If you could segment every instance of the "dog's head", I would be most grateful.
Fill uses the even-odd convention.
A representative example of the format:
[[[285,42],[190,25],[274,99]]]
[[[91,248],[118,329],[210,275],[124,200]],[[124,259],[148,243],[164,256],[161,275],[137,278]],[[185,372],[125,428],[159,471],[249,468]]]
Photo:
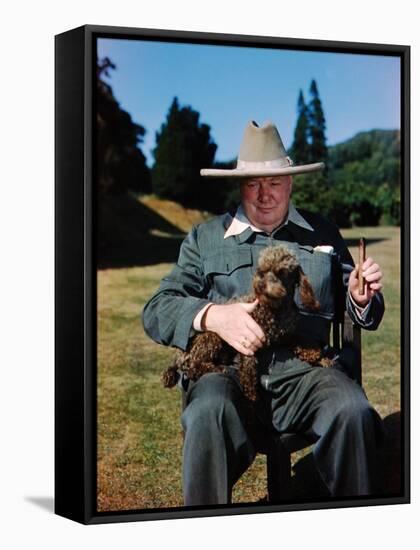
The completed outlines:
[[[254,291],[260,303],[272,307],[282,307],[288,301],[293,301],[295,290],[298,286],[303,307],[311,310],[315,310],[319,309],[319,302],[316,300],[313,289],[309,281],[303,272],[301,267],[295,255],[291,253],[288,249],[282,246],[272,246],[263,250],[259,258],[257,270],[254,277]]]

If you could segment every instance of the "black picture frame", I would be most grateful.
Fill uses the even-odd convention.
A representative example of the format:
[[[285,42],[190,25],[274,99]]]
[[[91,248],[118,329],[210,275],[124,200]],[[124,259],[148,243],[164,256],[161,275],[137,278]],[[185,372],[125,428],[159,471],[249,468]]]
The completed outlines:
[[[410,258],[410,222],[409,215],[410,193],[410,46],[205,33],[169,30],[124,28],[105,26],[86,25],[55,36],[55,132],[56,138],[55,161],[55,443],[55,513],[65,517],[86,524],[241,514],[406,503],[410,502],[410,354],[410,292],[409,288]],[[184,42],[195,44],[231,45],[347,53],[374,54],[399,56],[401,60],[401,202],[402,212],[401,235],[401,334],[401,401],[402,405],[401,448],[402,454],[401,493],[388,497],[359,498],[278,504],[149,509],[132,511],[98,512],[96,504],[96,349],[96,235],[95,166],[94,97],[96,56],[95,43],[99,37]]]

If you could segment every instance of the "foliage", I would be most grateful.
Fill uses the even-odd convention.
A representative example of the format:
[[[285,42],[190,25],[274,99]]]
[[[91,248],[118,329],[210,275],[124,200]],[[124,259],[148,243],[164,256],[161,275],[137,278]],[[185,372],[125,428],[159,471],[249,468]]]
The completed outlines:
[[[153,192],[160,197],[178,201],[187,206],[206,208],[206,198],[203,194],[200,173],[200,168],[212,166],[217,147],[210,135],[210,126],[199,122],[199,113],[188,106],[180,107],[178,100],[175,96],[165,122],[161,127],[160,131],[156,133],[156,147],[154,151],[155,163],[152,173],[152,182]]]
[[[393,130],[372,130],[367,132],[360,132],[351,139],[330,148],[329,155],[329,160],[331,169],[337,169],[350,162],[367,160],[376,154],[383,160],[387,158],[392,159],[400,154],[400,132]]]
[[[374,130],[360,133],[345,142],[328,148],[326,142],[326,122],[316,81],[312,80],[310,87],[311,101],[306,106],[302,90],[299,91],[297,110],[298,114],[293,143],[288,153],[297,165],[315,162],[325,162],[327,168],[322,173],[302,175],[294,177],[294,202],[300,207],[314,211],[322,212],[341,227],[386,224],[396,225],[400,223],[400,135],[398,131]]]
[[[293,191],[292,196],[294,204],[299,207],[309,211],[327,214],[331,211],[331,198],[328,187],[323,176],[319,171],[314,173],[311,173],[294,176],[293,181]]]
[[[395,225],[400,224],[400,197],[401,193],[400,176],[400,131],[386,130],[371,130],[373,131],[357,133],[352,139],[329,148],[329,173],[330,191],[334,205],[332,217],[341,221],[340,226],[388,224]]]
[[[294,133],[294,139],[289,152],[290,157],[296,165],[304,164],[309,161],[310,153],[310,148],[308,140],[309,136],[309,116],[308,109],[305,103],[302,90],[300,90],[299,94],[297,107],[298,115],[297,121]]]
[[[345,142],[329,148],[329,163],[330,169],[326,180],[319,173],[294,176],[293,200],[298,207],[322,213],[341,227],[347,227],[365,225],[398,225],[400,221],[400,177],[399,132],[374,130],[370,132],[364,132]]]
[[[294,139],[291,147],[289,153],[295,164],[299,165],[317,162],[327,162],[328,156],[328,149],[326,139],[326,123],[321,100],[315,80],[311,80],[310,91],[311,100],[307,106],[304,99],[303,90],[299,91],[297,107],[298,116],[294,134]]]
[[[326,123],[321,101],[318,90],[317,85],[315,80],[312,80],[310,87],[311,100],[308,107],[309,133],[309,139],[310,145],[308,162],[327,162],[328,155],[328,151],[325,132],[326,130]]]
[[[221,214],[225,212],[236,208],[240,200],[239,187],[239,183],[234,179],[227,177],[225,178],[201,178],[201,182],[200,185],[202,194],[206,201],[206,210],[214,214]],[[225,162],[217,162],[212,166],[217,169],[232,169],[236,167],[236,160]]]
[[[97,111],[96,115],[97,125],[97,161],[98,187],[100,195],[121,193],[129,190],[146,192],[150,191],[150,176],[145,157],[139,147],[146,132],[144,127],[133,122],[130,115],[120,107],[113,94],[112,87],[103,80],[103,75],[109,76],[109,70],[117,68],[107,57],[97,62],[97,93],[96,97]]]
[[[376,206],[380,209],[381,213],[380,223],[383,225],[400,225],[401,221],[401,194],[399,186],[392,186],[387,183],[382,183],[377,189],[377,193],[375,198]]]

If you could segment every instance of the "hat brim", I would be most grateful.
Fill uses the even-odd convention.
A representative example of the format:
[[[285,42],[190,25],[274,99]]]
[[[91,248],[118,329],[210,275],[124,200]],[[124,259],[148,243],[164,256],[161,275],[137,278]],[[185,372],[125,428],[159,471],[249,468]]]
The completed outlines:
[[[229,170],[223,169],[200,169],[200,175],[204,177],[218,177],[222,178],[229,177],[235,178],[254,177],[268,177],[280,175],[292,175],[308,173],[322,170],[326,165],[322,162],[298,166],[291,166],[280,168],[240,169],[237,168]]]

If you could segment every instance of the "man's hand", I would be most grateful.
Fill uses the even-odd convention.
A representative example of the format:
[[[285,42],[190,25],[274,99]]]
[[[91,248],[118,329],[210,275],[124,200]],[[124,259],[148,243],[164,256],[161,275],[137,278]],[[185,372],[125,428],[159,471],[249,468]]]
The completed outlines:
[[[373,296],[381,290],[383,286],[381,282],[383,275],[379,265],[369,256],[362,265],[364,280],[365,278],[364,292],[361,296],[359,293],[358,286],[358,265],[356,265],[354,270],[351,272],[349,282],[349,290],[354,301],[361,307],[365,307]]]
[[[222,305],[212,304],[207,310],[202,319],[202,326],[204,330],[211,331],[216,333],[231,346],[239,352],[245,355],[251,356],[263,345],[265,338],[263,331],[250,315],[258,303],[256,299],[253,303],[240,303]]]

